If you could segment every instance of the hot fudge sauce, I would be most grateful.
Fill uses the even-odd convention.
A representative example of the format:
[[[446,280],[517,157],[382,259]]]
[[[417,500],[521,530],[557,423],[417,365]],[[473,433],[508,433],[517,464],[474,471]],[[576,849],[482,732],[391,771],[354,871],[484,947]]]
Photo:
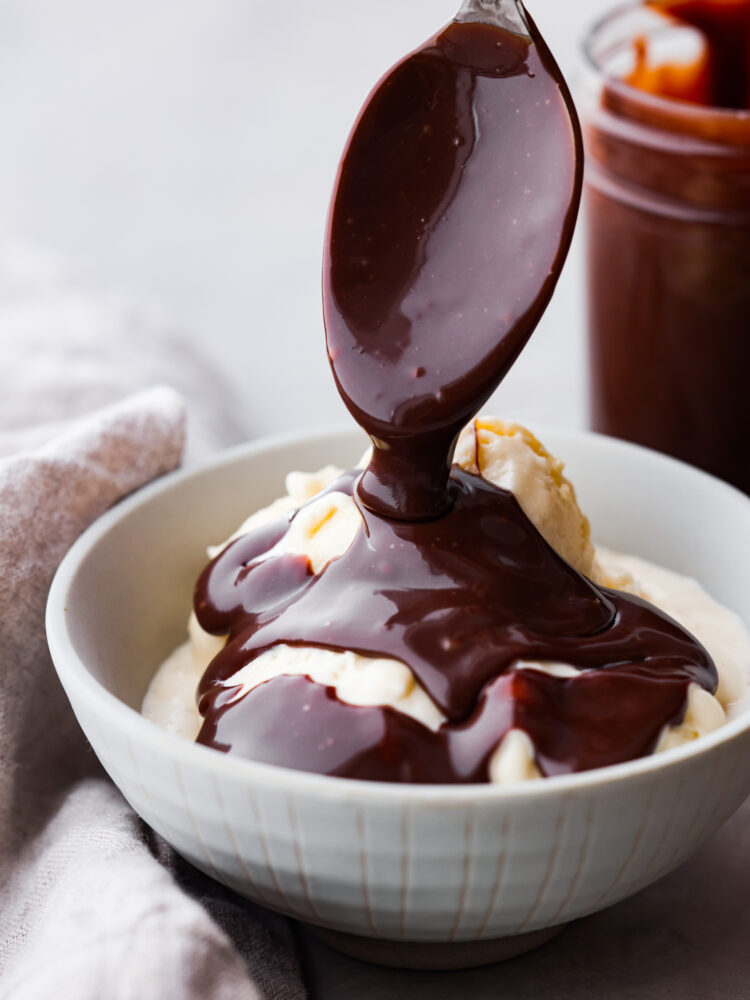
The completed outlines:
[[[374,510],[404,519],[435,516],[447,503],[446,485],[455,441],[462,427],[492,393],[526,342],[548,302],[568,248],[578,208],[581,154],[575,113],[558,70],[540,38],[535,43],[486,23],[454,23],[389,73],[370,96],[354,128],[340,167],[329,223],[324,274],[324,306],[328,349],[337,386],[350,411],[375,442],[374,457],[357,488],[360,498]]]
[[[628,83],[634,87],[664,96],[724,109],[750,109],[750,0],[647,0],[648,5],[667,16],[678,25],[688,26],[697,30],[699,45],[695,57],[679,62],[652,59],[647,38],[637,39],[638,56],[634,70],[628,75]]]
[[[715,691],[717,676],[709,655],[685,630],[644,601],[595,586],[557,555],[524,514],[513,495],[451,464],[458,432],[497,386],[530,335],[551,294],[570,242],[580,191],[581,156],[577,123],[560,73],[532,24],[532,40],[489,24],[457,21],[395,68],[372,93],[354,129],[341,165],[328,228],[324,296],[328,349],[336,382],[349,409],[373,439],[373,456],[366,470],[345,473],[327,488],[353,497],[362,520],[351,547],[315,574],[306,556],[273,553],[296,514],[230,543],[205,570],[196,586],[195,611],[204,630],[230,637],[201,680],[202,742],[220,749],[303,770],[375,780],[427,782],[487,782],[490,757],[510,728],[530,735],[541,772],[550,775],[611,764],[651,752],[664,726],[682,719],[690,682]],[[245,693],[231,680],[242,667],[282,643],[393,658],[406,663],[448,720],[436,731],[388,707],[355,707],[339,701],[335,691],[303,677],[278,676]],[[571,679],[514,667],[519,660],[566,663],[585,671]]]
[[[750,493],[750,411],[746,375],[750,362],[750,0],[657,0],[650,4],[619,10],[594,30],[587,44],[592,70],[585,121],[587,155],[586,190],[589,255],[589,316],[592,422],[595,429],[641,443],[693,463]],[[691,42],[684,51],[681,42],[687,34]]]

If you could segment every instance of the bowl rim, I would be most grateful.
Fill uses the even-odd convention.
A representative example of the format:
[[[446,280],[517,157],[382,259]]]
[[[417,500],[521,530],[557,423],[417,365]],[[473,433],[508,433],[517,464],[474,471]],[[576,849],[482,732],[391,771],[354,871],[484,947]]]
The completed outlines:
[[[150,503],[155,498],[217,468],[262,456],[279,448],[348,437],[354,441],[359,428],[337,424],[265,436],[226,449],[196,467],[171,472],[125,498],[91,524],[72,545],[60,563],[49,590],[45,620],[48,644],[56,671],[67,693],[72,689],[80,697],[96,703],[99,722],[122,731],[128,739],[176,759],[185,766],[240,780],[269,784],[290,792],[315,794],[330,800],[356,798],[370,802],[385,800],[399,804],[408,799],[416,804],[449,805],[469,802],[507,802],[562,795],[647,776],[707,755],[750,729],[750,704],[717,730],[675,748],[630,761],[588,771],[511,784],[422,784],[368,781],[317,774],[225,754],[166,731],[122,701],[93,676],[75,650],[68,629],[67,594],[81,564],[104,536],[134,511]],[[638,460],[668,465],[747,506],[750,521],[750,498],[734,487],[686,463],[636,444],[593,432],[534,423],[534,432],[542,439],[553,434],[564,440],[584,442],[584,447],[615,449],[623,453],[638,453]]]

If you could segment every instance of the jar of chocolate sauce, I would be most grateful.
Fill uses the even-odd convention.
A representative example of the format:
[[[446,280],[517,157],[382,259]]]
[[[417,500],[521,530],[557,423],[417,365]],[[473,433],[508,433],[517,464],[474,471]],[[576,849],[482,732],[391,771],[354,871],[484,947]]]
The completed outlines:
[[[588,243],[589,330],[592,422],[595,429],[653,447],[694,464],[750,492],[750,0],[662,0],[656,3],[620,8],[594,26],[585,43],[585,73],[582,106],[587,159],[585,195]]]

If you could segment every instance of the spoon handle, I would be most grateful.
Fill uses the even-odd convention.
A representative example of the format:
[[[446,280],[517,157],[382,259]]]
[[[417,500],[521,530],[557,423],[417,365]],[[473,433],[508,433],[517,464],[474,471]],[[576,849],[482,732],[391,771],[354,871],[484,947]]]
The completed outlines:
[[[492,24],[518,35],[530,37],[530,32],[521,0],[464,0],[456,16],[456,21],[477,21]]]

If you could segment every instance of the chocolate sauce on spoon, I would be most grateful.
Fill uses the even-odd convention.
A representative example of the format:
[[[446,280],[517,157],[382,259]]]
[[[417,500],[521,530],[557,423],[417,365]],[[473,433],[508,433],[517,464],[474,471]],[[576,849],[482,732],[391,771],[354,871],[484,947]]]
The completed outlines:
[[[568,90],[544,42],[531,24],[533,40],[480,21],[454,22],[392,70],[374,89],[356,122],[341,163],[329,220],[324,273],[324,308],[328,350],[337,386],[349,410],[374,441],[374,456],[357,489],[365,505],[382,514],[409,520],[442,513],[448,500],[446,485],[457,434],[495,389],[527,341],[550,298],[572,236],[580,193],[582,157],[579,128]]]
[[[366,102],[343,157],[329,222],[324,283],[327,342],[335,379],[348,408],[373,439],[373,458],[365,471],[346,473],[328,489],[352,495],[363,521],[349,550],[314,575],[307,557],[272,552],[289,527],[289,517],[231,543],[206,569],[196,587],[195,610],[204,630],[230,637],[201,680],[202,743],[260,760],[328,774],[392,781],[447,782],[487,781],[490,757],[505,734],[514,726],[530,734],[541,772],[554,775],[629,759],[652,751],[664,725],[681,719],[691,681],[713,692],[717,673],[706,651],[673,621],[639,599],[596,587],[555,554],[509,493],[452,465],[456,436],[501,380],[529,337],[550,296],[569,245],[580,193],[581,165],[579,130],[564,81],[531,21],[530,37],[488,23],[458,20],[387,74]],[[339,702],[335,692],[303,677],[277,677],[246,693],[233,679],[239,669],[281,643],[389,657],[406,663],[448,720],[435,732],[391,708],[359,708]],[[520,660],[571,664],[585,672],[571,679],[515,667]]]

